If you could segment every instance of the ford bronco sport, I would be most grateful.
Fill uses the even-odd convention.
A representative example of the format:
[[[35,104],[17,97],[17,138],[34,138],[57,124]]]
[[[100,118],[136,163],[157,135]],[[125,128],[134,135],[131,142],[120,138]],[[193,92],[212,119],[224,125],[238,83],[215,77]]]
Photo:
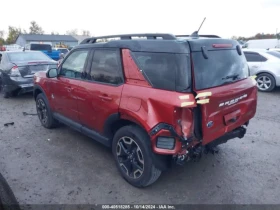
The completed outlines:
[[[256,114],[257,98],[257,88],[255,79],[248,76],[249,71],[246,59],[237,41],[213,37],[179,37],[169,34],[129,34],[122,35],[87,38],[70,52],[65,58],[59,67],[50,69],[46,72],[37,72],[34,78],[34,94],[38,115],[42,125],[47,128],[53,128],[59,123],[65,124],[111,148],[118,168],[123,178],[135,187],[144,187],[150,185],[158,179],[162,171],[168,168],[171,159],[180,164],[194,158],[200,157],[202,153],[213,152],[216,146],[230,139],[243,138],[250,120]]]

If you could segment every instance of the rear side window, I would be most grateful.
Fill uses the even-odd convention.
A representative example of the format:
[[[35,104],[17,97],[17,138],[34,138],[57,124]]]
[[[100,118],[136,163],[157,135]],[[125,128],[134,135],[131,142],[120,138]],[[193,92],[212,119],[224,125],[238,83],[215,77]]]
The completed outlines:
[[[88,79],[99,82],[110,84],[119,84],[123,82],[122,77],[120,71],[121,71],[120,64],[120,56],[118,51],[116,50],[107,50],[103,49],[101,50],[95,50],[93,55],[93,59],[91,67],[90,76]]]
[[[267,61],[267,59],[259,54],[258,53],[244,52],[246,59],[248,62],[262,62]]]
[[[51,45],[45,44],[31,44],[30,48],[31,50],[35,50],[42,51],[40,50],[48,51],[52,51],[52,49]]]
[[[219,86],[230,83],[235,82],[248,77],[249,73],[249,68],[244,55],[239,55],[236,50],[211,50],[207,51],[208,59],[204,59],[202,52],[194,52],[192,55],[194,67],[195,82],[195,86],[196,90],[200,90],[214,87]]]
[[[156,88],[164,90],[184,92],[188,92],[190,87],[190,64],[189,59],[190,61],[189,55],[185,54],[160,53],[137,52],[133,52],[133,55],[139,68],[142,70],[147,79],[155,89]]]
[[[11,62],[16,62],[33,61],[47,61],[51,60],[45,53],[41,52],[33,51],[35,52],[13,52],[8,54],[8,56]]]

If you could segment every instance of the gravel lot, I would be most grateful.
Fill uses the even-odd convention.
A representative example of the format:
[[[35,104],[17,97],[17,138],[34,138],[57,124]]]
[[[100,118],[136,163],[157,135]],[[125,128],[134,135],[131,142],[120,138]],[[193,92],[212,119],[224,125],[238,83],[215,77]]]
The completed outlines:
[[[42,127],[37,116],[23,114],[23,113],[36,114],[35,103],[31,95],[24,95],[16,98],[6,99],[0,98],[0,171],[9,183],[15,195],[21,204],[105,204],[115,204],[132,203],[151,204],[158,203],[181,204],[185,203],[194,204],[279,204],[280,186],[279,182],[280,176],[280,113],[279,109],[280,97],[280,89],[270,93],[259,93],[259,99],[257,115],[250,123],[246,138],[232,140],[226,144],[220,146],[220,154],[204,156],[199,162],[191,162],[181,166],[177,166],[164,173],[156,183],[149,188],[141,189],[134,188],[123,180],[118,172],[111,154],[108,149],[86,137],[64,126],[53,130],[48,130]],[[8,122],[14,122],[15,124],[7,127],[3,125]]]

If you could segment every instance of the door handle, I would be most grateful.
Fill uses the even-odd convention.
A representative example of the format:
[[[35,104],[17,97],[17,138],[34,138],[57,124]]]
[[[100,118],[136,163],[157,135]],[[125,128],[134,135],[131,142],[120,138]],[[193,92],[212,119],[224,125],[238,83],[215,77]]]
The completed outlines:
[[[112,98],[107,95],[99,95],[99,98],[103,99],[101,100],[112,101]]]

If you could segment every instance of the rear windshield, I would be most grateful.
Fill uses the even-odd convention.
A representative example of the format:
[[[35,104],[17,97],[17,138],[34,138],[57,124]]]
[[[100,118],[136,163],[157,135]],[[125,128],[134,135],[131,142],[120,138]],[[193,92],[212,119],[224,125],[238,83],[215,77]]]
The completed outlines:
[[[43,50],[47,51],[51,51],[52,49],[51,45],[45,44],[31,44],[30,49],[33,50],[39,50],[39,51]]]
[[[190,87],[190,59],[189,55],[185,54],[160,53],[138,52],[133,52],[134,57],[139,67],[143,72],[147,79],[151,84],[155,88],[172,91],[184,92],[188,92]]]
[[[16,62],[33,61],[43,61],[41,60],[47,61],[51,60],[48,56],[41,52],[15,52],[11,53],[8,53],[9,60],[12,62]]]
[[[275,57],[280,58],[280,53],[275,51],[271,51],[267,52],[267,53],[274,56]]]
[[[193,58],[195,81],[195,88],[198,90],[210,88],[238,81],[245,78],[249,77],[249,70],[247,62],[245,57],[242,53],[241,57],[236,50],[213,50],[211,51],[207,51],[208,59],[205,59],[202,52],[194,52],[192,58]]]

